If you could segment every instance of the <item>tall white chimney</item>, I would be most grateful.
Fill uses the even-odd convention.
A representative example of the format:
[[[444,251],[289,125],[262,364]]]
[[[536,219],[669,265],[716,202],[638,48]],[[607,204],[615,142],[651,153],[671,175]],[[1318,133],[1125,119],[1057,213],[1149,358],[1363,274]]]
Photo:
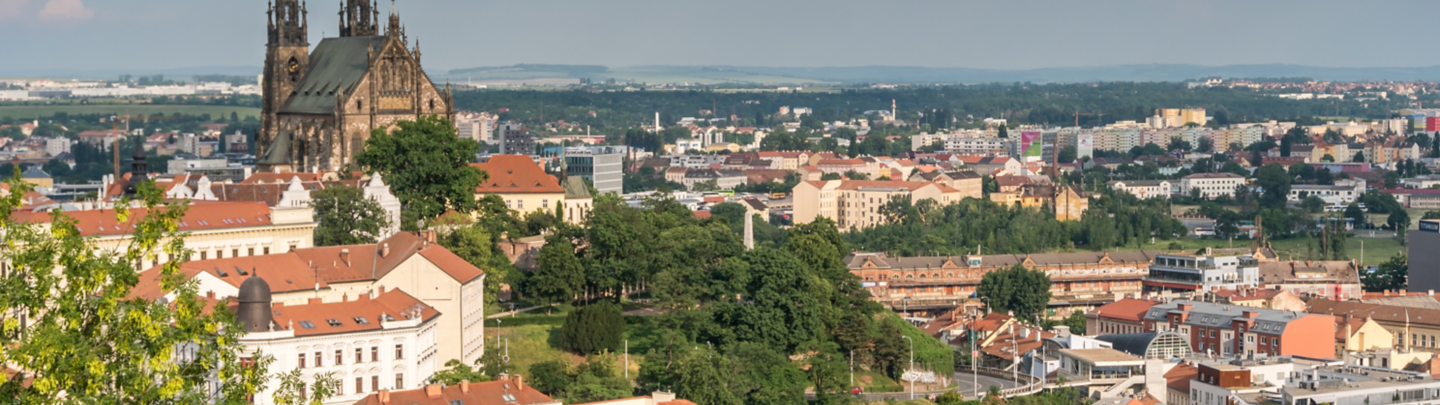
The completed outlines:
[[[655,112],[655,116],[654,121],[655,130],[658,132],[662,130],[660,123],[660,116],[659,112]]]

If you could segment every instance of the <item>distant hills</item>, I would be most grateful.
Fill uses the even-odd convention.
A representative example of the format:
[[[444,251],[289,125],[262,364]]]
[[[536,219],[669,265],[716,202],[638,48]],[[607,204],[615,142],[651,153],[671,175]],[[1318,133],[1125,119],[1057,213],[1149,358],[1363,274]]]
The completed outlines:
[[[1034,82],[1038,83],[1116,81],[1181,81],[1211,77],[1234,78],[1307,78],[1332,81],[1395,81],[1440,80],[1440,66],[1346,68],[1275,64],[1210,66],[1179,64],[1126,65],[1005,70],[960,68],[888,66],[821,67],[708,66],[684,66],[662,65],[611,68],[597,65],[520,64],[508,66],[463,68],[446,71],[430,70],[433,80],[459,82],[517,82],[556,83],[574,82],[579,79],[633,81],[649,83],[748,83],[784,85],[878,83],[945,83]],[[218,66],[162,69],[46,70],[0,68],[0,77],[32,77],[98,79],[114,78],[121,74],[144,75],[162,74],[176,78],[201,74],[258,75],[261,69],[256,66]]]

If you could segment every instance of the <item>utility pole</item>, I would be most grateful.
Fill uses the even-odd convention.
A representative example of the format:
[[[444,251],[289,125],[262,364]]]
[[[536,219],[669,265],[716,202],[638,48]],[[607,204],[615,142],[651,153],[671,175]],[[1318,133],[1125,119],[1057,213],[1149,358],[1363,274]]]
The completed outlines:
[[[910,360],[909,371],[913,373],[914,372],[913,361],[913,354],[914,356],[913,347],[913,340],[908,336],[902,335],[902,338],[907,340],[910,345]],[[915,397],[914,382],[915,376],[912,374],[910,381],[910,399],[914,401]]]
[[[629,379],[628,374],[628,338],[624,342],[624,368],[625,378],[628,382]],[[852,355],[853,357],[853,350]],[[853,375],[852,378],[853,381]]]
[[[850,357],[850,386],[854,387],[854,368],[853,353],[853,349],[849,351]]]

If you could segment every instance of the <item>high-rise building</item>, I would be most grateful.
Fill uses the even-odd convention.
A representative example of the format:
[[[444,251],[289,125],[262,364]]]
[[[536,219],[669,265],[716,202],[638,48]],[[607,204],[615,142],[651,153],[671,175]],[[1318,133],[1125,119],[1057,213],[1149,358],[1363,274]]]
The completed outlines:
[[[534,138],[529,129],[518,123],[512,122],[508,122],[498,126],[497,130],[500,140],[500,154],[511,155],[533,155],[536,153],[534,143]]]
[[[568,148],[565,155],[566,169],[566,176],[578,176],[588,180],[595,189],[601,194],[614,193],[618,195],[623,193],[623,167],[624,153],[617,148],[605,147],[595,147],[591,148]]]

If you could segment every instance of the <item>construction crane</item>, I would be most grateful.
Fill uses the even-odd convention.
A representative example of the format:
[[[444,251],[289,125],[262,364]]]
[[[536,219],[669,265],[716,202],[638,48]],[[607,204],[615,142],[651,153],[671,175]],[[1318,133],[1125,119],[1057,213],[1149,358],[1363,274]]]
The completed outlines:
[[[1077,110],[1074,114],[1075,120],[1075,125],[1078,129],[1079,125],[1079,117],[1083,115],[1084,116],[1097,116],[1097,122],[1103,123],[1103,116],[1108,114],[1102,113],[1082,113]]]

